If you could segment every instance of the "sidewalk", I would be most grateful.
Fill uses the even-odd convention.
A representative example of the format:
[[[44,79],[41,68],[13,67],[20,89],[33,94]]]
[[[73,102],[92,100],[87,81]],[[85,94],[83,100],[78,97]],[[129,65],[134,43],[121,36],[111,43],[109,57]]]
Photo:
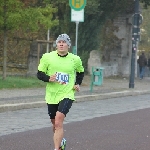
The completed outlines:
[[[90,92],[90,77],[86,75],[81,86],[81,88],[80,92],[77,92],[75,98],[76,96],[76,100],[75,102],[96,100],[113,98],[126,96],[130,96],[143,94],[150,93],[150,77],[147,77],[142,80],[137,79],[135,78],[135,82],[134,88],[129,88],[129,79],[125,78],[116,77],[112,78],[104,78],[103,83],[101,86],[94,86],[93,88],[93,92]],[[46,106],[44,98],[45,92],[45,88],[37,88],[35,89],[17,89],[7,90],[9,89],[0,90],[0,112],[11,111],[22,109],[26,109]]]

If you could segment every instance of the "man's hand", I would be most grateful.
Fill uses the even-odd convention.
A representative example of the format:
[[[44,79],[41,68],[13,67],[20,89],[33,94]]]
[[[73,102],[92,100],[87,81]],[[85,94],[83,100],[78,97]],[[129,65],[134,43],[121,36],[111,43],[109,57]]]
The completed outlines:
[[[55,82],[56,80],[56,74],[52,75],[51,74],[49,81],[50,82]]]
[[[73,89],[78,92],[80,91],[80,86],[78,85],[74,85]]]

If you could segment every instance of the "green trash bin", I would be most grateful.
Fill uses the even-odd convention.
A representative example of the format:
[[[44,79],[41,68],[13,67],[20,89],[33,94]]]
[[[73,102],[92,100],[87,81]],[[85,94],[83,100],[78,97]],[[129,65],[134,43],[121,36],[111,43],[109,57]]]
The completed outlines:
[[[102,67],[92,67],[91,81],[90,89],[91,93],[93,90],[93,85],[97,85],[98,86],[103,84],[103,72],[104,68]]]

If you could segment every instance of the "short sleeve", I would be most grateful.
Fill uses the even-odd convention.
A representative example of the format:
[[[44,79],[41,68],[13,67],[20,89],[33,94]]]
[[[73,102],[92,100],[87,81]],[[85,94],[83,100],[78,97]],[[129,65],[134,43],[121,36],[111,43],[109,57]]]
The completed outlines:
[[[82,64],[82,62],[79,56],[77,56],[76,59],[76,72],[80,72],[78,73],[83,72],[84,72],[84,68]]]
[[[46,73],[47,71],[48,66],[47,59],[47,55],[45,54],[43,54],[42,58],[40,60],[39,67],[38,65],[38,70],[43,72]]]

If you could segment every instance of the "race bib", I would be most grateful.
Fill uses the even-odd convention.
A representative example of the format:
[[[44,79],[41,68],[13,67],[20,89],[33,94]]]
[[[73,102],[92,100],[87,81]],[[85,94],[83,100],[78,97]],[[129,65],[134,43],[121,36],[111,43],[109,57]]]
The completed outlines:
[[[58,72],[56,74],[56,80],[62,84],[68,84],[69,82],[69,74]]]

